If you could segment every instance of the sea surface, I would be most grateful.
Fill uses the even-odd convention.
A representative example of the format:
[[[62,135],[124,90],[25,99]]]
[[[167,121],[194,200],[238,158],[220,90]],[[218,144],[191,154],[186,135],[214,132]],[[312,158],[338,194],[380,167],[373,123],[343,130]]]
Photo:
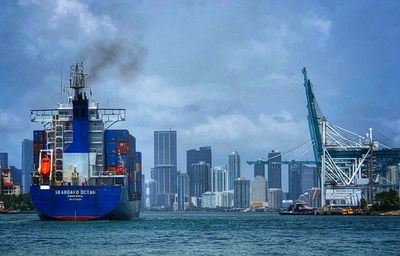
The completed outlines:
[[[273,213],[160,213],[146,212],[141,214],[140,220],[134,221],[103,221],[81,222],[40,221],[35,214],[0,215],[0,255],[161,255],[346,255],[350,256],[361,255],[400,255],[400,217],[381,216],[283,216]]]

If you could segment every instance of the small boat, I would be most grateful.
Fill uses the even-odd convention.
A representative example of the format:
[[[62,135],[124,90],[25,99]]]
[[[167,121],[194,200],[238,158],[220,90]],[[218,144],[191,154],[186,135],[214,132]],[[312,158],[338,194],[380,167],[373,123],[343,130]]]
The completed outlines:
[[[310,207],[307,207],[304,203],[298,202],[293,205],[289,205],[291,206],[287,209],[289,210],[279,212],[280,215],[314,215],[315,213],[315,209]]]

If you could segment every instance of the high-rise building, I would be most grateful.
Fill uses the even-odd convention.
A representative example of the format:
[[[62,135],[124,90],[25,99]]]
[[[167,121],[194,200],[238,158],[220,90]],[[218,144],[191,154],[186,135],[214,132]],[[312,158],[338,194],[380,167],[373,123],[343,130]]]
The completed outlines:
[[[152,171],[152,177],[157,183],[157,201],[158,205],[167,207],[171,207],[174,201],[177,185],[177,132],[169,130],[170,131],[154,131],[154,167]]]
[[[282,189],[282,175],[281,164],[268,164],[268,188],[277,188]],[[271,161],[275,161],[280,162],[281,160],[281,153],[273,150],[272,152],[268,154],[268,160]]]
[[[241,209],[248,208],[250,205],[250,180],[248,180],[243,177],[239,177],[239,178],[234,180],[234,207],[237,208],[243,208]]]
[[[261,204],[264,202],[266,202],[266,182],[264,177],[260,175],[257,175],[251,183],[251,203],[254,204]]]
[[[31,173],[33,169],[33,141],[28,139],[24,139],[22,142],[22,158],[21,162],[22,176],[22,193],[28,193],[30,189],[31,179]]]
[[[276,188],[272,188],[268,189],[268,208],[272,210],[279,210],[282,206],[282,189]]]
[[[8,168],[8,153],[0,153],[0,170],[1,168],[5,169]]]
[[[193,164],[192,165],[192,174],[189,179],[191,188],[190,187],[191,192],[191,196],[197,197],[201,197],[202,194],[206,192],[211,191],[210,165],[206,162],[200,161],[199,163]]]
[[[215,208],[218,206],[217,203],[217,194],[221,194],[217,192],[212,192],[208,191],[208,192],[203,193],[201,197],[201,208]]]
[[[317,187],[318,183],[317,172],[317,168],[315,167],[311,167],[303,165],[301,168],[301,183],[302,193],[312,188]]]
[[[204,147],[200,147],[199,150],[193,149],[188,150],[186,155],[187,157],[187,171],[189,172],[191,169],[192,164],[193,164],[197,163],[201,161],[205,162],[209,164],[210,168],[212,167],[212,151],[210,146],[202,146]]]
[[[254,177],[259,176],[261,176],[265,178],[265,164],[261,163],[258,163],[254,164]]]
[[[141,185],[141,196],[140,209],[143,210],[147,207],[145,206],[146,198],[146,190],[145,183],[146,179],[145,174],[142,174],[141,177],[142,177],[141,182],[142,180]]]
[[[240,156],[238,152],[236,150],[229,155],[228,168],[228,180],[229,178],[228,188],[229,190],[234,189],[234,180],[238,179],[240,176]]]
[[[301,182],[301,164],[291,164],[288,166],[289,176],[289,188],[288,199],[293,200],[297,200],[302,193]]]
[[[226,191],[220,192],[221,196],[221,207],[230,208],[234,206],[234,192],[233,190],[230,190]]]
[[[0,182],[2,185],[0,194],[5,195],[19,195],[20,193],[20,185],[15,184],[12,177],[11,172],[11,170],[7,168],[2,168],[0,171],[1,182]]]
[[[155,180],[151,179],[147,179],[145,182],[145,208],[147,209],[151,209],[152,207],[157,205],[157,185]]]
[[[212,165],[212,154],[211,147],[209,146],[203,146],[205,147],[200,147],[199,150],[193,149],[188,150],[186,155],[187,165],[187,174],[189,175],[190,179],[190,195],[192,196],[196,196],[194,193],[194,182],[195,182],[193,170],[193,164],[196,164],[200,162],[204,162],[208,164],[211,169]],[[196,195],[199,196],[201,195]]]
[[[297,164],[290,164],[289,167],[289,199],[294,200],[298,199],[299,196],[310,189],[317,186],[317,171],[316,167],[311,167],[303,165]]]
[[[211,191],[214,192],[219,192],[226,191],[227,189],[227,171],[226,167],[222,166],[217,166],[212,169],[211,182]]]
[[[179,174],[177,178],[177,184],[178,208],[179,211],[183,211],[189,208],[190,202],[190,196],[189,191],[190,193],[189,186],[190,182],[189,181],[189,176],[186,174]]]
[[[20,186],[21,189],[22,179],[22,170],[17,168],[14,166],[10,166],[9,168],[13,183],[16,185]]]
[[[386,176],[387,181],[391,184],[393,184],[394,188],[395,189],[399,189],[400,184],[399,179],[400,181],[400,168],[397,166],[388,166],[386,172],[385,176]]]

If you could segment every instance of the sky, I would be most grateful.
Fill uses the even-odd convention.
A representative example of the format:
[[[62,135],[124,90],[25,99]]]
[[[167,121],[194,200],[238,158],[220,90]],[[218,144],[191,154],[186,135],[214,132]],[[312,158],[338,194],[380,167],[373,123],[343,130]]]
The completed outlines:
[[[21,166],[21,141],[32,136],[32,130],[41,128],[40,124],[30,123],[30,109],[54,108],[62,100],[60,93],[61,84],[67,84],[69,65],[82,60],[88,74],[87,80],[93,92],[92,100],[99,101],[102,108],[127,108],[127,121],[117,124],[113,128],[128,128],[137,140],[137,150],[143,151],[143,168],[146,175],[153,165],[153,131],[175,129],[178,135],[178,169],[185,172],[186,150],[203,146],[212,146],[213,166],[227,164],[229,152],[237,150],[241,156],[242,176],[252,177],[252,167],[245,162],[265,157],[273,148],[285,152],[310,139],[307,123],[307,110],[301,70],[306,66],[320,107],[330,122],[363,135],[370,127],[400,144],[400,126],[398,73],[400,66],[400,1],[394,1],[179,1],[89,1],[67,0],[41,1],[29,0],[1,2],[0,16],[0,152],[8,152],[10,165]],[[285,160],[298,157],[293,153],[282,156]],[[310,152],[303,156],[304,160],[313,158]]]

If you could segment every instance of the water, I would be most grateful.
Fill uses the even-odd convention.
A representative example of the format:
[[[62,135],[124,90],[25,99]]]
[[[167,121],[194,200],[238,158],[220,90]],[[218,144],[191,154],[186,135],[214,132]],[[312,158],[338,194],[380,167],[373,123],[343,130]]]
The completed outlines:
[[[139,221],[104,221],[82,222],[39,221],[36,215],[32,214],[8,215],[0,215],[0,255],[141,255],[286,255],[400,255],[400,217],[358,216],[281,216],[277,214],[262,213],[142,213]]]

